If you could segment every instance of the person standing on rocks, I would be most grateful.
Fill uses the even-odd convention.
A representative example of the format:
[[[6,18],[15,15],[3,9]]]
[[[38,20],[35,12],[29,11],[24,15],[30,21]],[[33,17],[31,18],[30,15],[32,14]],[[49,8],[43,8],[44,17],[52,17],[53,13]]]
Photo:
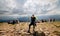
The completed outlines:
[[[30,33],[30,29],[33,24],[33,31],[34,31],[36,24],[36,16],[35,18],[34,13],[31,17],[31,23],[29,24],[29,28],[28,33]]]

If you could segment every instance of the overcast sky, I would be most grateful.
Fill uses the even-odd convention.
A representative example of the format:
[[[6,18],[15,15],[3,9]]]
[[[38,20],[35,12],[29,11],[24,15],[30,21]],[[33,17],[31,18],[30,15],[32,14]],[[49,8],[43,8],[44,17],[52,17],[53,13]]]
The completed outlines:
[[[60,0],[0,0],[0,15],[18,15],[16,16],[21,15],[29,15],[33,14],[40,15],[60,15]]]

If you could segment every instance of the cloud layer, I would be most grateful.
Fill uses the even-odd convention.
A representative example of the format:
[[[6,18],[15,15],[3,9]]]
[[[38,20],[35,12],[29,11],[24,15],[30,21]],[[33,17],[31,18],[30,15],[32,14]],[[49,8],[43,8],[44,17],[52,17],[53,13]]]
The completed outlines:
[[[60,0],[0,0],[0,15],[27,15],[31,14],[42,15],[42,14],[45,15],[59,15],[60,13],[60,3],[59,5],[60,1]]]

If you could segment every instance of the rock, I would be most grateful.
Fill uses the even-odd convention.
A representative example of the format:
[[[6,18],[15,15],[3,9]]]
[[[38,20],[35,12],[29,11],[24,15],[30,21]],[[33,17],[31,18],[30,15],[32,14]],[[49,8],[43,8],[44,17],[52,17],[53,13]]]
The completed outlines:
[[[33,34],[33,36],[45,36],[45,33],[44,32],[38,33],[36,30]]]

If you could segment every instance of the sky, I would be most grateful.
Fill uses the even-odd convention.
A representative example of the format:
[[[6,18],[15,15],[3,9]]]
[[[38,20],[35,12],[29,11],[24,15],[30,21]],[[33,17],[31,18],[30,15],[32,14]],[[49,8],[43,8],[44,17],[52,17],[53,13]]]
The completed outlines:
[[[0,0],[0,16],[5,16],[10,15],[15,16],[24,15],[22,16],[28,15],[26,16],[34,14],[37,15],[60,15],[60,0]]]

